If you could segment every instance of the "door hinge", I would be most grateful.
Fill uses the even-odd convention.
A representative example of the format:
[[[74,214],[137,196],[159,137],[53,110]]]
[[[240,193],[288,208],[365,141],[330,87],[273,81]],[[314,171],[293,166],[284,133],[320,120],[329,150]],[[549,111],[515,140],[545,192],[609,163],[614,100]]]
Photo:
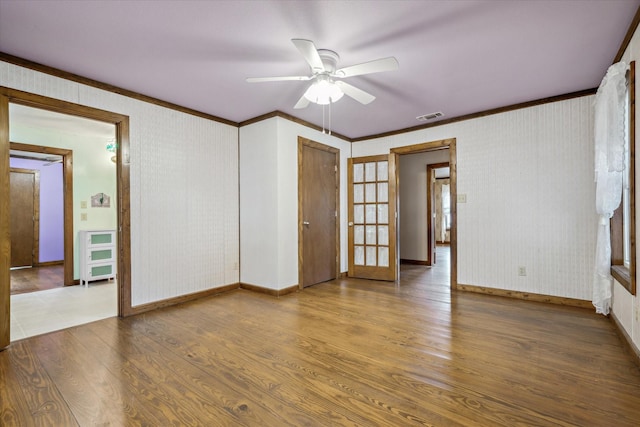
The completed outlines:
[[[334,165],[334,171],[337,173],[338,170],[337,165]]]

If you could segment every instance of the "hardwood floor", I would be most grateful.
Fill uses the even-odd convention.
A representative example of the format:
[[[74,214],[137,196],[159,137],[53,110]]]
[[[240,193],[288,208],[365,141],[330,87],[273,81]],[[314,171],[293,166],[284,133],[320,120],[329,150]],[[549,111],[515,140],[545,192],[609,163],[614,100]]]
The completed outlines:
[[[18,269],[10,271],[10,294],[13,295],[24,293],[33,292],[64,286],[64,265],[55,265],[49,266],[26,268]]]
[[[124,319],[113,318],[21,341],[0,353],[0,424],[4,426],[53,425],[57,426],[130,425],[363,426],[637,426],[640,419],[640,372],[623,346],[609,320],[588,310],[470,293],[449,293],[445,261],[433,268],[404,265],[400,284],[353,279],[344,279],[317,285],[279,299],[244,289]]]

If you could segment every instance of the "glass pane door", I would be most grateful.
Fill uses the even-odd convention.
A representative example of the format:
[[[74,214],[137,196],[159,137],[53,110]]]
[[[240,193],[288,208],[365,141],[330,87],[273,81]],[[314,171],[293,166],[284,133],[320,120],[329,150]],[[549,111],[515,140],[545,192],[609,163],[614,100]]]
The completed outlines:
[[[396,280],[395,241],[395,172],[391,176],[390,171],[395,169],[391,156],[383,155],[349,159],[349,276],[385,280]]]

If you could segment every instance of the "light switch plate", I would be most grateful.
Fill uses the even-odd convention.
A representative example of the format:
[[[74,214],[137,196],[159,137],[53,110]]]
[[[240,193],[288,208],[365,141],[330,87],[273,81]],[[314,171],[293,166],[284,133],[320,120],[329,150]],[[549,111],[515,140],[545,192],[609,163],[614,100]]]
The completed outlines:
[[[80,218],[81,221],[87,221],[87,213],[81,213]]]
[[[86,201],[82,201],[80,202],[80,206],[82,209],[86,209],[87,207],[87,203]]]
[[[466,194],[457,194],[457,202],[460,203],[466,203]]]

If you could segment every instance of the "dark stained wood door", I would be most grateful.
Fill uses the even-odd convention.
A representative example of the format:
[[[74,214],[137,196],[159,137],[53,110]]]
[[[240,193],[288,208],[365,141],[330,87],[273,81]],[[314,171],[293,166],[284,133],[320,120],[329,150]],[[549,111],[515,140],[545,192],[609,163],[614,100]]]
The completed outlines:
[[[11,206],[10,219],[11,241],[11,267],[24,267],[33,265],[36,233],[37,197],[38,171],[26,169],[11,168],[10,173],[10,200]]]
[[[300,223],[299,234],[302,248],[300,264],[302,288],[337,278],[337,179],[338,169],[337,165],[338,157],[337,150],[306,140],[301,140],[301,146],[299,190],[300,204]]]

